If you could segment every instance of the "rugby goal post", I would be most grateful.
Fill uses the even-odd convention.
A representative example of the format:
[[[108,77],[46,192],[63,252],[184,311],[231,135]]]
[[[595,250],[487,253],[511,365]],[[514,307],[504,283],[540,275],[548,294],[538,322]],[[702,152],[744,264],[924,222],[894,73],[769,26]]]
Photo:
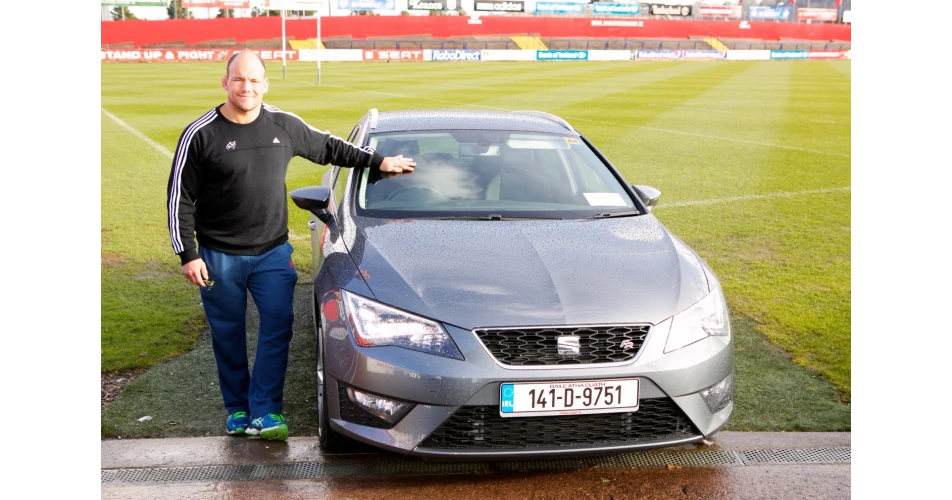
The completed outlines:
[[[311,11],[316,11],[316,25],[317,73],[317,84],[321,85],[321,62],[322,58],[321,53],[321,21],[322,17],[325,13],[329,14],[329,5],[327,0],[266,0],[266,8],[270,10],[280,10],[282,19],[282,46],[281,53],[283,69],[283,78],[286,79],[286,52],[287,48],[286,33],[286,11],[290,10]]]

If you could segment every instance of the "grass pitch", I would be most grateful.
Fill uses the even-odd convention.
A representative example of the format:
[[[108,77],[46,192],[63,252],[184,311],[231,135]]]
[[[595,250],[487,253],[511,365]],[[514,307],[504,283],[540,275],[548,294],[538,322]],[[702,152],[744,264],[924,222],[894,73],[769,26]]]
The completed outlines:
[[[264,101],[296,114],[311,124],[345,138],[366,110],[435,109],[543,110],[565,118],[609,158],[630,183],[652,185],[664,193],[654,215],[704,257],[720,277],[733,314],[752,320],[750,342],[738,342],[738,365],[757,358],[747,351],[760,337],[833,384],[841,401],[850,401],[851,269],[851,89],[850,61],[676,62],[588,62],[513,63],[469,62],[323,63],[319,86],[315,63],[289,63],[284,74],[280,63],[269,64],[270,88]],[[168,238],[165,203],[172,152],[184,127],[226,97],[219,83],[225,63],[103,64],[101,68],[102,136],[102,372],[147,367],[175,358],[193,345],[204,326],[197,292],[184,281]],[[295,260],[303,280],[311,271],[306,212],[291,208],[290,223]],[[288,189],[317,183],[326,168],[295,158],[288,172]],[[843,425],[788,425],[779,420],[772,428],[843,430]],[[766,396],[763,402],[745,401],[756,417],[772,404]],[[769,371],[767,365],[752,364],[751,374]],[[736,413],[731,422],[758,421]]]

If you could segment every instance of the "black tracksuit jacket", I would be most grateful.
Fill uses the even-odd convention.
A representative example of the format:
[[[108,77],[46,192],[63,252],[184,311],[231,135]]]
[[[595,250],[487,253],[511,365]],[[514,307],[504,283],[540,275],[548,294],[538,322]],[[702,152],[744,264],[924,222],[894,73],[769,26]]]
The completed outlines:
[[[180,137],[173,160],[168,186],[168,223],[173,250],[181,259],[182,264],[199,258],[195,238],[199,245],[227,253],[239,255],[259,255],[288,241],[288,209],[285,179],[289,162],[296,155],[318,164],[332,164],[344,167],[370,166],[378,169],[384,157],[370,148],[359,148],[337,137],[309,126],[299,117],[263,103],[261,111],[254,123],[236,124],[226,119],[216,107],[188,126]]]

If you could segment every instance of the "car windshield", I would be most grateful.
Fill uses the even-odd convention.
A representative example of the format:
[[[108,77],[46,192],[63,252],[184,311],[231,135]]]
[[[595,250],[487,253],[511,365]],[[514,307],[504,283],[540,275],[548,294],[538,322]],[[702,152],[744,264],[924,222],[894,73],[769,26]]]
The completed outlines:
[[[412,173],[389,175],[376,169],[365,168],[357,171],[357,215],[390,218],[416,217],[429,218],[568,218],[635,215],[640,214],[625,187],[591,149],[579,137],[522,132],[453,130],[372,135],[368,144],[385,157],[401,155],[415,159],[417,166]]]

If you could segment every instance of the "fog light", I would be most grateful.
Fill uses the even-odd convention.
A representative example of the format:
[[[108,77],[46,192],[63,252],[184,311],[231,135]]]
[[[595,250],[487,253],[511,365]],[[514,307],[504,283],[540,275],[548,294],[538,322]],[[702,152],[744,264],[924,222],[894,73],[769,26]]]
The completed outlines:
[[[715,413],[724,409],[732,399],[733,379],[733,373],[720,382],[699,392],[712,413]]]
[[[409,403],[388,399],[375,395],[359,391],[349,387],[346,390],[348,398],[354,403],[373,415],[391,424],[395,424],[403,418],[415,405]]]

